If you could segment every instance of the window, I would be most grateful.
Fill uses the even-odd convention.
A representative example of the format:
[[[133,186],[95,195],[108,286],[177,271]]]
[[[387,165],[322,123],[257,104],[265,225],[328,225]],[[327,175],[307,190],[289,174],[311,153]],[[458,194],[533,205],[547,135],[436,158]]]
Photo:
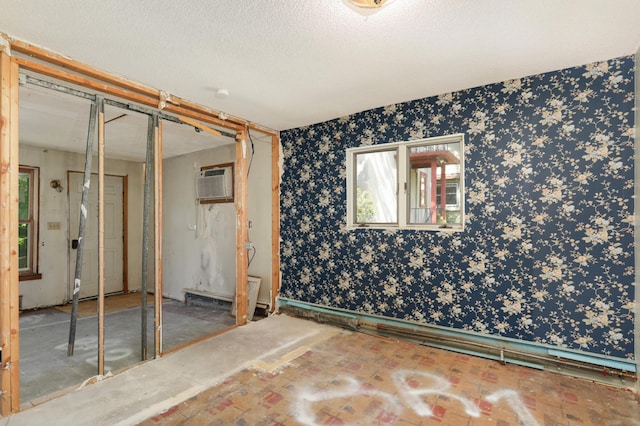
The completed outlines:
[[[347,149],[347,226],[352,227],[386,227],[432,229],[462,229],[464,221],[464,187],[463,134],[358,148]]]
[[[38,214],[38,168],[26,167],[20,167],[18,179],[19,190],[18,257],[19,272],[21,279],[35,278],[39,277],[38,272],[38,248],[37,244],[38,236],[38,224],[37,220]]]
[[[459,193],[458,191],[459,185],[457,182],[453,183],[447,182],[446,185],[446,194],[445,198],[446,202],[446,207],[455,206],[459,206]],[[436,198],[436,205],[441,205],[441,193],[437,191]]]

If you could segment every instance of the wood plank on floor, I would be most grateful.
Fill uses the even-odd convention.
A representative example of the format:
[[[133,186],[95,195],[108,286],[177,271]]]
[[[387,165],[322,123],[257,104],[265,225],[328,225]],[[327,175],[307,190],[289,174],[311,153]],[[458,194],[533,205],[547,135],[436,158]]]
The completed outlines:
[[[104,312],[107,313],[138,307],[141,305],[141,294],[138,292],[118,295],[114,295],[106,297],[104,303]],[[79,317],[85,317],[97,315],[97,307],[98,303],[97,299],[81,301],[78,306],[78,311]],[[72,304],[66,304],[64,305],[56,306],[55,309],[67,313],[71,312]],[[147,301],[151,306],[154,302],[154,298],[153,294],[147,294]]]

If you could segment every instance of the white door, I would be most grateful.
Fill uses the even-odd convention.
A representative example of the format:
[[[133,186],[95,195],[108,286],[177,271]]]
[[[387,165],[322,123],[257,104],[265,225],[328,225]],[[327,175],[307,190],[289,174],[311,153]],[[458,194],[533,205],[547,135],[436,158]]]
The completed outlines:
[[[104,176],[104,225],[105,229],[104,272],[105,294],[123,292],[123,178],[118,176]],[[83,261],[79,298],[84,299],[98,296],[98,175],[92,174],[89,198],[88,212],[83,246]],[[70,216],[69,241],[78,240],[80,211],[84,174],[79,172],[69,172],[69,208]],[[70,300],[73,296],[77,250],[70,247],[70,267],[69,271],[70,281]]]

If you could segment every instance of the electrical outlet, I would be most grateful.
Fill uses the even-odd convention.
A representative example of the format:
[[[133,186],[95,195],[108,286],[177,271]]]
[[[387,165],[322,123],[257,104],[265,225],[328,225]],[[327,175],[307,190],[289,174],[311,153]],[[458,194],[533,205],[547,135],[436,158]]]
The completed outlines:
[[[48,222],[47,225],[47,229],[50,230],[60,230],[61,228],[61,223],[59,222]]]

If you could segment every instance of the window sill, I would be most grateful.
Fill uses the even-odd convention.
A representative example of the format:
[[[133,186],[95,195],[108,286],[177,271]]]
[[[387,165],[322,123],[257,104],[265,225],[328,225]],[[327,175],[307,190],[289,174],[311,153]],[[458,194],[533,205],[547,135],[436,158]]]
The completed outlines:
[[[37,280],[42,279],[42,274],[40,273],[26,273],[24,274],[20,274],[19,277],[19,281],[24,281]]]
[[[369,224],[365,225],[346,225],[346,231],[367,230],[375,229],[378,230],[405,230],[420,231],[441,232],[445,232],[449,233],[454,232],[461,232],[465,229],[460,225],[450,225],[446,226],[440,225],[407,225],[403,226],[393,225],[388,225]]]

